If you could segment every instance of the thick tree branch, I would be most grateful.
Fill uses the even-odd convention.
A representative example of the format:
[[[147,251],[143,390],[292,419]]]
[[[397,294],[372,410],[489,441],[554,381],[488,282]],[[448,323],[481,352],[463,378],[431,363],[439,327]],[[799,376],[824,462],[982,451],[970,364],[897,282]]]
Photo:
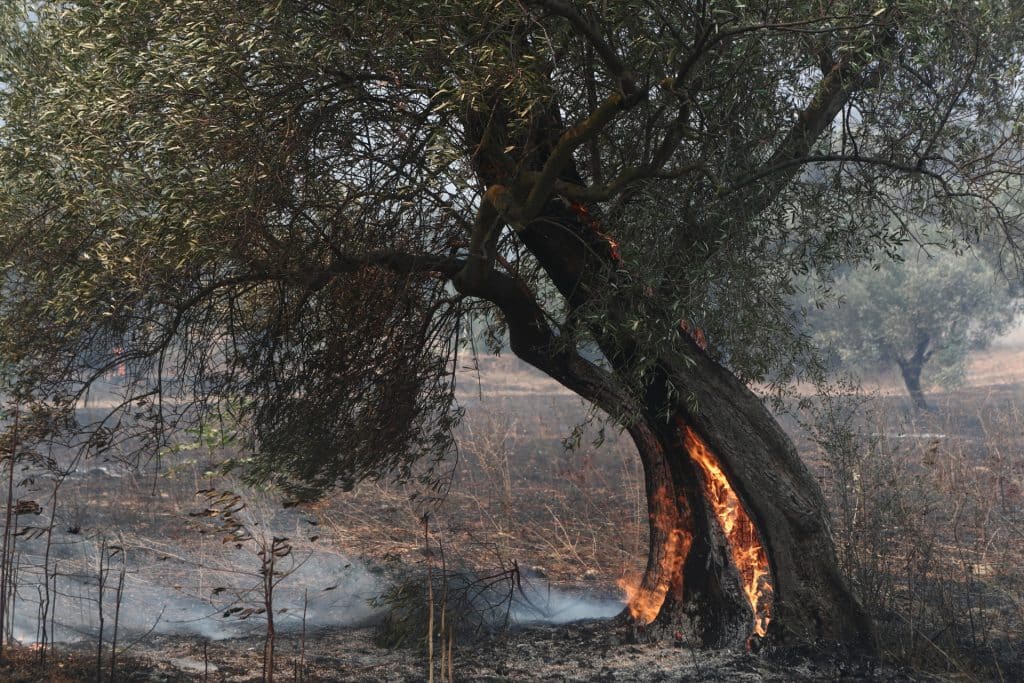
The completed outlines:
[[[553,378],[564,386],[618,419],[636,411],[628,394],[610,374],[583,358],[575,349],[568,346],[552,329],[545,313],[525,284],[509,275],[491,269],[480,282],[470,284],[457,277],[453,282],[460,293],[489,301],[501,310],[508,326],[511,348],[516,355]]]
[[[460,277],[467,265],[467,259],[395,251],[338,256],[315,280],[324,284],[335,276],[355,272],[366,267],[381,267],[405,274],[433,272],[452,279],[459,293],[486,300],[496,305],[506,318],[513,350],[517,355],[612,415],[621,416],[629,412],[630,402],[627,395],[616,383],[610,374],[592,364],[562,342],[551,327],[543,310],[525,284],[510,275],[490,269],[485,270],[478,279],[469,279]]]
[[[759,214],[770,205],[795,175],[799,164],[794,166],[791,162],[806,158],[816,142],[856,92],[866,90],[876,85],[891,65],[885,52],[895,43],[894,21],[888,21],[888,12],[877,24],[873,50],[853,50],[837,61],[821,81],[811,102],[797,114],[796,122],[771,156],[752,176],[760,176],[764,181],[757,192],[752,193],[744,207],[745,215],[752,216]]]
[[[524,204],[520,221],[532,219],[537,216],[552,193],[555,182],[572,160],[572,154],[578,147],[599,134],[607,124],[613,120],[619,112],[630,108],[640,101],[644,95],[643,91],[638,91],[628,96],[614,94],[608,97],[587,119],[564,132],[555,148],[549,156],[539,174],[535,176],[528,196]]]

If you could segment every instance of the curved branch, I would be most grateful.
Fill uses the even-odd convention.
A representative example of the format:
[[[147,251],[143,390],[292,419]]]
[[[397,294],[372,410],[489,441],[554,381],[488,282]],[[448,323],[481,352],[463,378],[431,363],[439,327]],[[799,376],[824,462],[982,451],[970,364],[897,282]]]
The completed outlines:
[[[517,356],[551,377],[570,390],[596,405],[611,416],[619,418],[635,412],[632,400],[611,374],[583,358],[575,349],[569,347],[552,328],[543,310],[525,284],[509,275],[491,270],[483,281],[472,287],[457,278],[453,282],[460,293],[486,300],[496,305],[503,312],[508,328],[511,348]]]
[[[602,36],[595,22],[585,17],[570,3],[563,0],[528,0],[528,4],[536,5],[543,8],[552,14],[566,19],[579,34],[583,36],[598,55],[608,72],[617,80],[624,95],[629,96],[637,89],[631,73],[615,51]]]
[[[780,160],[776,164],[763,167],[756,172],[737,182],[722,192],[723,196],[731,194],[757,183],[775,174],[787,172],[786,177],[791,177],[796,168],[813,163],[852,163],[879,166],[910,174],[917,174],[930,177],[941,183],[948,190],[948,179],[940,173],[928,169],[925,165],[926,159],[920,159],[913,165],[904,164],[891,159],[875,157],[865,157],[855,154],[831,154],[809,155],[797,158]]]
[[[582,122],[563,132],[557,144],[548,157],[541,172],[533,176],[534,181],[523,207],[523,220],[528,220],[537,216],[550,196],[556,181],[572,159],[572,153],[581,145],[597,136],[616,116],[620,112],[631,108],[646,96],[646,91],[637,91],[626,97],[617,93],[610,96]]]
[[[459,276],[467,264],[467,259],[395,251],[340,256],[325,270],[317,274],[316,279],[324,284],[336,275],[351,273],[366,267],[385,267],[397,273],[434,272],[451,279],[459,293],[489,301],[498,307],[505,316],[510,335],[511,346],[516,355],[611,415],[620,416],[627,413],[631,404],[626,392],[618,386],[611,374],[588,361],[573,349],[566,347],[549,323],[546,315],[526,285],[512,276],[492,269],[485,271],[478,280],[470,280]]]

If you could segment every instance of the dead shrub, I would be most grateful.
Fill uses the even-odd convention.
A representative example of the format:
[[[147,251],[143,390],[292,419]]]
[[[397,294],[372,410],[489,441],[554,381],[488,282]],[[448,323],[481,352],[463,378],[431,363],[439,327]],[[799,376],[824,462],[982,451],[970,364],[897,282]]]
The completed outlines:
[[[954,673],[971,678],[1013,679],[1024,674],[1024,658],[1019,635],[1024,629],[1019,590],[1023,583],[1024,550],[1019,495],[1007,478],[1020,467],[1020,429],[1008,430],[1013,403],[980,408],[972,402],[950,404],[934,414],[909,417],[892,408],[897,399],[869,398],[847,393],[824,398],[803,416],[832,512],[841,564],[876,622],[881,649],[888,660],[920,669]],[[1013,439],[1017,448],[1009,449],[1007,439]],[[1014,452],[1017,463],[1006,462]]]
[[[452,635],[457,643],[467,643],[508,628],[516,579],[517,569],[501,569],[487,575],[464,568],[454,570],[433,569],[429,576],[425,569],[405,573],[383,593],[372,601],[375,607],[383,608],[384,613],[376,640],[378,644],[390,648],[403,647],[421,647],[427,643],[429,634],[440,644],[447,633]]]

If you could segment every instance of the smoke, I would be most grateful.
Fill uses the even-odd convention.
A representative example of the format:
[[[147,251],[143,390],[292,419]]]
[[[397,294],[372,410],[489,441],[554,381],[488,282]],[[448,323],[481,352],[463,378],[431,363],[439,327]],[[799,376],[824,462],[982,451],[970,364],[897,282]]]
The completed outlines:
[[[105,639],[111,638],[116,613],[120,641],[146,633],[189,634],[212,640],[239,637],[260,631],[265,625],[258,556],[233,548],[216,562],[170,556],[158,550],[129,548],[118,552],[107,562],[101,603],[99,558],[102,551],[109,559],[111,546],[92,539],[79,539],[70,550],[56,553],[56,588],[51,578],[52,624],[46,624],[52,640],[67,643],[99,636],[101,604]],[[326,549],[309,550],[297,557],[294,565],[281,563],[282,575],[273,593],[274,626],[283,633],[301,627],[304,619],[307,628],[356,625],[369,619],[374,611],[368,601],[382,590],[382,578],[360,563]],[[14,623],[14,637],[24,643],[40,639],[39,606],[44,594],[41,554],[37,554],[36,541],[26,542],[22,551]],[[124,555],[124,586],[119,600],[117,595],[122,551]]]
[[[106,576],[102,602],[105,640],[111,639],[116,610],[121,643],[147,633],[191,635],[214,641],[257,634],[265,627],[261,594],[253,556],[235,551],[221,569],[212,569],[147,551],[127,551],[124,586],[119,602],[116,594],[120,564],[115,561]],[[274,589],[274,620],[279,633],[302,628],[344,627],[366,624],[377,612],[369,602],[384,590],[384,578],[364,565],[329,550],[315,550],[303,555]],[[75,545],[79,556],[58,560],[53,624],[49,639],[59,642],[95,640],[100,632],[100,613],[98,559],[101,545],[85,538]],[[512,624],[562,624],[575,621],[612,618],[625,607],[620,599],[597,597],[525,581],[512,597],[509,614]],[[40,639],[39,604],[43,594],[42,573],[21,571],[14,623],[14,637],[23,643]],[[23,570],[37,558],[25,553]],[[192,585],[184,585],[184,578],[192,578]],[[242,618],[248,609],[253,611],[248,618]]]
[[[621,599],[598,597],[585,593],[579,594],[554,588],[550,586],[539,587],[533,582],[524,582],[522,591],[517,591],[513,598],[511,617],[517,623],[525,625],[538,623],[561,624],[583,620],[606,619],[616,616],[624,609],[625,605]]]
[[[44,603],[49,600],[45,629],[49,642],[93,641],[101,634],[109,642],[116,618],[119,643],[127,643],[147,633],[192,635],[213,641],[259,633],[265,626],[261,547],[265,551],[274,539],[288,538],[289,552],[275,560],[276,582],[273,593],[273,614],[277,631],[364,625],[381,610],[370,603],[390,587],[384,572],[336,550],[330,533],[308,514],[298,509],[283,510],[274,501],[247,493],[244,515],[252,539],[237,544],[215,515],[208,518],[185,515],[205,504],[201,500],[191,506],[191,488],[169,495],[139,480],[133,469],[111,461],[89,461],[65,478],[61,502],[54,511],[45,497],[49,474],[36,477],[34,487],[19,484],[18,497],[37,499],[52,517],[20,515],[14,560],[15,600],[11,624],[14,637],[23,643],[40,641],[45,627],[40,620]],[[560,623],[613,617],[623,609],[621,600],[553,588],[536,577],[525,577],[506,605],[512,624]],[[52,524],[53,533],[48,560],[45,529]]]

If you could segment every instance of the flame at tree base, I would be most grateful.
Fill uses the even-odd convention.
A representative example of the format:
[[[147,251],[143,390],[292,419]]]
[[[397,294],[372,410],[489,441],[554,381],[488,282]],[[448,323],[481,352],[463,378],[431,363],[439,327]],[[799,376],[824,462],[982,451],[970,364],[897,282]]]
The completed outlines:
[[[770,583],[768,558],[761,542],[755,525],[743,507],[720,465],[705,442],[688,426],[683,426],[684,446],[691,457],[700,467],[704,475],[705,493],[727,539],[733,562],[741,575],[743,588],[754,615],[754,633],[763,637],[767,632],[767,627],[770,620],[770,599],[772,588]]]
[[[679,507],[665,486],[656,491],[653,508],[658,511],[651,516],[652,525],[667,539],[658,563],[660,580],[657,586],[645,588],[640,580],[621,578],[616,582],[626,595],[626,604],[633,619],[645,624],[652,623],[657,616],[671,587],[672,577],[680,577],[684,561],[689,552],[692,539],[678,527],[677,523]]]
[[[703,476],[706,497],[728,542],[731,558],[741,575],[743,589],[754,616],[753,634],[764,637],[769,622],[772,590],[770,579],[768,558],[761,542],[755,525],[743,507],[720,465],[705,442],[689,427],[680,422],[684,448],[700,468]],[[667,539],[658,564],[660,581],[656,587],[644,587],[640,581],[620,579],[617,584],[625,592],[628,609],[634,619],[645,624],[653,622],[661,608],[674,580],[680,580],[682,567],[693,540],[678,527],[680,505],[674,505],[669,492],[663,487],[656,492],[651,521],[656,530]]]

